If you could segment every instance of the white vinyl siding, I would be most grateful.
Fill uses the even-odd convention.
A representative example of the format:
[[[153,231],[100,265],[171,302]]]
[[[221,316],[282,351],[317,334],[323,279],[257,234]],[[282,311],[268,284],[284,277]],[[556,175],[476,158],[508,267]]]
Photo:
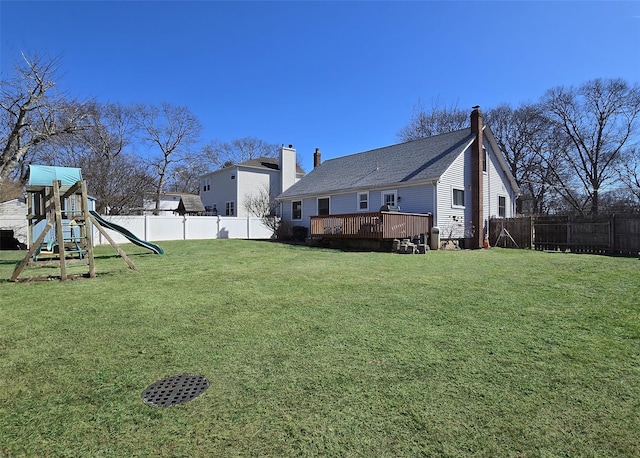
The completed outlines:
[[[206,175],[203,179],[210,179],[211,190],[201,194],[201,199],[205,207],[211,208],[216,205],[218,212],[221,216],[225,214],[225,206],[226,202],[238,202],[238,195],[237,190],[238,180],[231,180],[229,176],[237,174],[234,167],[230,170],[222,170]],[[236,207],[236,214],[238,210]]]
[[[483,197],[483,209],[485,221],[492,217],[498,217],[500,209],[500,197],[504,198],[505,217],[511,217],[515,216],[514,209],[515,196],[508,183],[504,179],[504,175],[500,168],[498,161],[488,141],[486,147],[488,155],[487,166],[487,172],[483,176],[483,186],[484,190]]]
[[[277,188],[272,187],[273,183],[277,180],[279,174],[275,171],[258,170],[251,168],[246,168],[238,167],[235,181],[230,181],[236,183],[237,195],[237,207],[236,212],[238,217],[256,216],[249,214],[246,208],[246,203],[249,198],[262,195],[265,191],[270,194],[272,198],[278,193]]]
[[[434,222],[440,229],[441,238],[463,238],[469,235],[472,230],[471,225],[471,218],[470,191],[469,186],[471,182],[471,152],[469,147],[465,152],[456,158],[442,176],[437,188],[438,189],[437,200],[437,221]],[[464,190],[465,206],[455,206],[453,200],[453,189]]]

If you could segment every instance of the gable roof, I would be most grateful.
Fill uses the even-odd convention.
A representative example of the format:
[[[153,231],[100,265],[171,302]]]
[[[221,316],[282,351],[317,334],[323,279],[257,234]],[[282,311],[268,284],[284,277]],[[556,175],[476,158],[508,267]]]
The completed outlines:
[[[230,165],[202,175],[208,177],[222,171],[227,171],[231,169],[236,169],[239,167],[245,167],[269,170],[280,171],[279,162],[279,158],[263,157],[253,159],[239,163]],[[296,163],[296,173],[303,175],[305,174],[304,170]]]
[[[464,129],[341,157],[328,160],[315,168],[302,179],[278,196],[279,199],[309,195],[314,195],[408,183],[438,180],[457,157],[472,144],[474,138],[469,128]]]
[[[196,195],[185,194],[181,196],[181,199],[178,205],[177,212],[180,214],[204,213],[206,211],[204,206],[201,200],[200,196]]]
[[[254,159],[235,164],[232,166],[242,166],[247,167],[262,168],[274,170],[279,170],[279,159],[275,158],[262,157]]]

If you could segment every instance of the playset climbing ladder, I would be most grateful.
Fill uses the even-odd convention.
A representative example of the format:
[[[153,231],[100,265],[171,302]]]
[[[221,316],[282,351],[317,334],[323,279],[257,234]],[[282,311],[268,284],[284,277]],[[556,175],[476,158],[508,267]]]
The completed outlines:
[[[16,267],[10,280],[17,281],[26,266],[45,266],[58,265],[60,269],[60,279],[64,280],[87,276],[92,278],[96,276],[93,249],[92,232],[89,222],[93,224],[106,238],[131,269],[136,269],[132,262],[100,225],[91,215],[88,201],[86,182],[82,180],[80,169],[31,165],[29,183],[26,188],[27,193],[28,213],[27,217],[31,246],[22,262]],[[83,264],[88,266],[88,272],[84,274],[70,274],[68,268],[75,264]],[[42,224],[47,222],[39,236],[34,240],[37,226]]]

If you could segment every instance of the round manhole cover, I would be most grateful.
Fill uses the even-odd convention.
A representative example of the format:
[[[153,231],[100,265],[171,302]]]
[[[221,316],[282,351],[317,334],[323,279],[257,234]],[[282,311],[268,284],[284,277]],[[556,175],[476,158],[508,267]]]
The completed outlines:
[[[142,396],[143,401],[147,404],[154,407],[167,407],[178,404],[187,402],[195,398],[207,390],[209,386],[209,382],[205,377],[201,375],[181,374],[165,378],[157,381],[150,385],[143,391]]]

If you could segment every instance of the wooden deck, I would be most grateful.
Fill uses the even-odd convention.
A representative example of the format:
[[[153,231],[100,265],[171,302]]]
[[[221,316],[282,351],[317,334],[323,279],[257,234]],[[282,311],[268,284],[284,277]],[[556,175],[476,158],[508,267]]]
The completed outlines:
[[[376,212],[343,214],[320,216],[311,216],[310,236],[317,238],[338,238],[388,240],[393,239],[411,238],[423,234],[429,234],[433,220],[431,214],[419,214],[395,212]]]

